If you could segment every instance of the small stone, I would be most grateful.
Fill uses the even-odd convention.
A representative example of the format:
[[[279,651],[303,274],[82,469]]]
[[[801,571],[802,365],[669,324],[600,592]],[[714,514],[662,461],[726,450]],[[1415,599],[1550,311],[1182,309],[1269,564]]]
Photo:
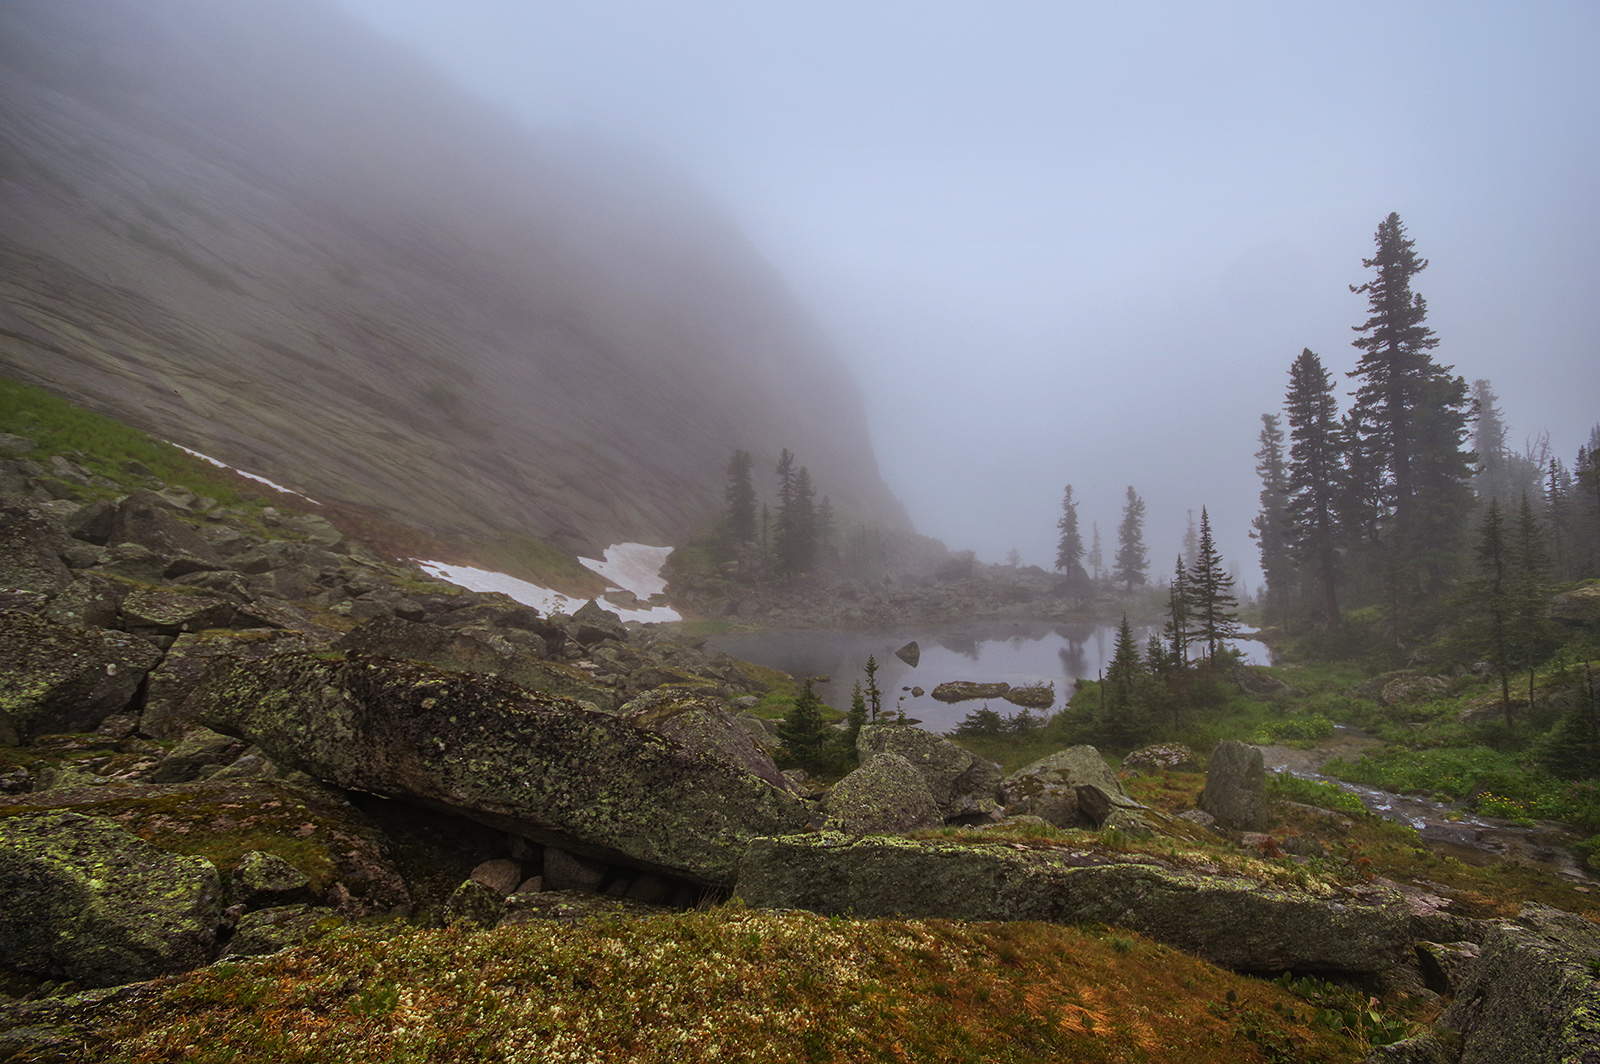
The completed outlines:
[[[523,879],[521,866],[517,862],[506,859],[496,859],[481,863],[471,870],[468,878],[488,887],[503,896],[507,895],[516,890]]]
[[[499,891],[469,878],[458,886],[446,903],[443,915],[445,924],[449,926],[465,925],[485,928],[494,926],[499,922],[505,906],[505,898]]]

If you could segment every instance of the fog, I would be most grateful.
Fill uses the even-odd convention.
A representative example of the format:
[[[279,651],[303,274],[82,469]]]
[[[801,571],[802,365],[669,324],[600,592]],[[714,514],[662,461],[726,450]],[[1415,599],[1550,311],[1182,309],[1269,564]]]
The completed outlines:
[[[1129,4],[888,2],[884,1],[527,3],[523,0],[340,0],[346,7],[532,127],[579,130],[640,149],[708,191],[775,264],[848,359],[863,388],[881,468],[922,531],[996,561],[1014,546],[1026,562],[1051,566],[1062,486],[1074,484],[1086,537],[1096,521],[1110,551],[1126,485],[1145,497],[1152,576],[1169,571],[1189,511],[1209,506],[1224,556],[1256,581],[1248,527],[1258,491],[1253,468],[1260,413],[1280,409],[1290,360],[1309,346],[1337,373],[1354,367],[1351,327],[1366,318],[1359,285],[1379,220],[1396,210],[1431,267],[1415,280],[1441,343],[1434,354],[1465,377],[1491,379],[1515,441],[1543,431],[1568,463],[1600,414],[1597,277],[1600,65],[1593,61],[1600,11],[1590,3]]]

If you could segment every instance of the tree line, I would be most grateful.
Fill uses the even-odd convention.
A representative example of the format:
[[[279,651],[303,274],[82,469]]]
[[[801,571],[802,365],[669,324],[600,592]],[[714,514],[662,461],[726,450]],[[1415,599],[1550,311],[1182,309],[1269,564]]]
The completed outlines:
[[[1367,317],[1354,328],[1358,362],[1344,375],[1356,383],[1350,406],[1341,413],[1336,377],[1308,347],[1290,365],[1283,413],[1263,413],[1256,469],[1261,481],[1260,511],[1252,523],[1265,579],[1263,614],[1268,623],[1314,623],[1337,629],[1350,608],[1378,607],[1393,635],[1429,630],[1466,601],[1462,595],[1500,562],[1484,561],[1485,546],[1473,543],[1474,521],[1497,544],[1508,513],[1527,511],[1527,533],[1551,544],[1548,573],[1568,580],[1595,575],[1600,553],[1600,476],[1596,476],[1600,429],[1579,452],[1572,472],[1549,452],[1548,441],[1519,455],[1507,446],[1505,425],[1487,379],[1469,384],[1431,354],[1441,341],[1427,323],[1427,301],[1411,286],[1429,262],[1419,256],[1398,215],[1392,213],[1377,227],[1374,257],[1362,261],[1372,278],[1350,291],[1367,296]]]
[[[776,509],[759,502],[753,479],[754,458],[749,451],[735,449],[728,463],[724,518],[716,540],[719,559],[734,565],[742,575],[791,577],[813,572],[834,553],[835,521],[831,499],[825,494],[818,502],[816,488],[807,466],[797,466],[795,456],[786,448],[781,451],[776,467]]]

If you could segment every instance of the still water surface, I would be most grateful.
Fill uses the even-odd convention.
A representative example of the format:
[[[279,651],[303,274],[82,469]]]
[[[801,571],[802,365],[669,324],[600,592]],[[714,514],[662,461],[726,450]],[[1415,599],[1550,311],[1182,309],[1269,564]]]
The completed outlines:
[[[828,704],[844,710],[849,705],[852,683],[861,678],[869,654],[879,662],[878,685],[885,692],[885,709],[901,708],[933,732],[947,732],[985,703],[979,701],[944,704],[927,694],[944,681],[1004,682],[1014,686],[1054,682],[1057,698],[1053,709],[1061,708],[1078,678],[1096,679],[1112,657],[1118,624],[1107,622],[1055,623],[1019,621],[998,621],[963,625],[883,631],[805,630],[728,633],[708,639],[707,648],[795,675],[827,675],[832,681],[816,688]],[[1268,648],[1253,640],[1237,640],[1234,644],[1251,664],[1270,664]],[[922,651],[918,667],[912,668],[895,656],[895,651],[914,639]],[[990,708],[1007,715],[1021,710],[1003,699],[990,702]],[[1133,628],[1141,650],[1155,627]],[[904,688],[921,687],[928,693],[916,698]]]

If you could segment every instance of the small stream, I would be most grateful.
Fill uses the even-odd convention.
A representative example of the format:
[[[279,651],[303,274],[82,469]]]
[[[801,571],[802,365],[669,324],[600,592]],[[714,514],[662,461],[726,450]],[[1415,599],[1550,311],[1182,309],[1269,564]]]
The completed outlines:
[[[1353,759],[1382,746],[1380,741],[1341,724],[1336,735],[1310,751],[1275,745],[1260,746],[1267,771],[1286,772],[1297,777],[1331,783],[1356,796],[1372,813],[1411,826],[1431,849],[1471,864],[1485,866],[1504,861],[1547,869],[1570,881],[1587,882],[1593,878],[1565,845],[1573,840],[1569,831],[1556,822],[1539,822],[1524,827],[1503,819],[1476,815],[1456,805],[1413,795],[1400,795],[1321,774],[1322,765],[1335,758]]]

